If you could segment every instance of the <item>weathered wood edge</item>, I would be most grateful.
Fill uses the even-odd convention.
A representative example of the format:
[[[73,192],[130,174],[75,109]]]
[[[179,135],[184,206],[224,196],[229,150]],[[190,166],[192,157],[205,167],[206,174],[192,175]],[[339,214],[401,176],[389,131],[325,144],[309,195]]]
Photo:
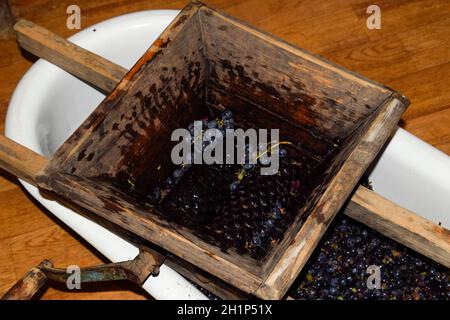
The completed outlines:
[[[262,299],[279,299],[284,295],[303,267],[314,250],[328,226],[353,190],[351,186],[355,185],[390,136],[394,131],[401,116],[408,105],[408,101],[402,97],[394,95],[382,106],[376,117],[357,145],[334,178],[325,192],[321,197],[290,246],[274,266],[263,283],[254,294]]]
[[[261,277],[224,258],[213,253],[201,247],[192,241],[186,238],[173,228],[161,225],[145,212],[137,212],[130,208],[127,203],[118,199],[121,206],[120,210],[113,213],[110,208],[104,207],[102,202],[94,194],[95,191],[82,180],[78,180],[66,174],[54,174],[50,180],[46,181],[44,185],[38,184],[41,188],[55,192],[68,199],[77,205],[84,208],[96,208],[95,212],[97,216],[110,221],[120,227],[131,232],[144,239],[155,244],[187,261],[220,278],[238,288],[245,291],[254,291],[261,283]],[[71,191],[76,189],[76,193]]]
[[[0,168],[3,168],[17,177],[30,183],[36,185],[36,179],[37,173],[45,167],[47,163],[47,159],[36,153],[30,149],[0,134]]]
[[[46,198],[58,201],[66,207],[91,220],[95,217],[95,222],[99,225],[115,234],[126,241],[140,248],[144,248],[150,251],[155,251],[165,256],[165,264],[193,282],[221,298],[235,300],[249,299],[251,296],[237,289],[226,282],[220,279],[192,264],[172,254],[167,252],[163,249],[127,230],[121,228],[109,220],[102,218],[100,220],[96,214],[83,208],[56,194],[41,189],[41,194]]]
[[[450,231],[406,209],[401,207],[366,188],[360,186],[356,191],[344,212],[345,214],[404,245],[416,251],[449,268],[450,268]]]
[[[1,297],[1,300],[30,300],[45,284],[48,279],[47,275],[39,268],[42,267],[51,267],[53,263],[49,260],[45,260],[40,263],[38,267],[33,267],[17,282]]]
[[[200,5],[197,3],[190,3],[178,14],[160,35],[159,38],[154,41],[146,52],[133,66],[117,84],[114,88],[108,95],[71,136],[59,147],[51,158],[49,164],[42,173],[42,176],[49,176],[53,173],[57,173],[63,164],[82,147],[92,132],[94,128],[102,122],[107,112],[117,104],[126,93],[128,88],[132,85],[131,79],[140,71],[143,65],[150,62],[160,53],[164,51],[167,43],[176,37],[183,26],[183,22],[189,17],[197,13]]]
[[[106,59],[78,46],[67,40],[25,19],[20,19],[14,26],[16,37],[20,46],[29,52],[46,60],[79,78],[100,89],[106,92],[111,92],[128,71],[126,69],[113,63]]]
[[[360,74],[345,68],[328,60],[323,57],[291,44],[279,37],[257,28],[220,10],[214,9],[203,3],[197,1],[198,4],[201,4],[200,12],[213,14],[233,25],[246,31],[259,38],[293,54],[297,55],[306,60],[321,66],[329,70],[338,74],[343,77],[348,78],[364,86],[375,87],[386,93],[390,93],[394,91],[390,88],[380,83],[365,77]]]

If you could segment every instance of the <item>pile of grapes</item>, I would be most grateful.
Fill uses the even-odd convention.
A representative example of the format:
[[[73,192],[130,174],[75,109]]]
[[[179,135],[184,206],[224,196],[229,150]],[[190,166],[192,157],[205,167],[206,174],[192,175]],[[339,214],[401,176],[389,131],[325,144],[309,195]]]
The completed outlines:
[[[303,155],[293,149],[279,148],[279,172],[274,175],[260,175],[261,163],[251,164],[252,163],[230,165],[226,164],[200,165],[184,164],[175,168],[170,176],[147,196],[147,204],[155,208],[167,219],[191,228],[195,234],[226,251],[231,248],[242,254],[248,254],[255,258],[260,258],[266,254],[269,247],[280,241],[287,227],[293,220],[299,208],[303,207],[311,189],[306,174],[311,174],[314,166]],[[222,115],[216,118],[203,119],[203,128],[214,128],[222,131],[235,128],[233,114],[227,109]],[[248,161],[251,148],[247,142],[245,147]],[[194,140],[194,127],[192,123],[188,128]],[[203,141],[203,148],[209,145]]]
[[[363,299],[430,300],[434,299],[445,300],[450,300],[450,285],[448,269],[386,237],[352,219],[339,214],[328,230],[291,289],[290,295],[297,299],[319,299],[356,300]],[[379,267],[380,275],[380,289],[375,288],[371,273],[374,268]]]
[[[315,251],[287,294],[297,300],[450,300],[450,274],[448,269],[388,238],[352,219],[344,216],[341,212],[335,219],[328,229]],[[370,278],[372,273],[367,271],[369,266],[380,267],[379,289]],[[209,299],[218,300],[217,296],[196,285]],[[367,279],[372,285],[368,288]]]

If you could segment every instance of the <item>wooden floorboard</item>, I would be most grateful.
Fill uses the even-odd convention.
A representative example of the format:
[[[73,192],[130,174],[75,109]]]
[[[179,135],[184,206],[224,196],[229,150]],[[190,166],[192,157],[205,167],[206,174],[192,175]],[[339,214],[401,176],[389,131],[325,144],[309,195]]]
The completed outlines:
[[[373,2],[356,0],[340,1],[249,0],[245,1],[221,0],[205,1],[209,4],[286,40],[404,93],[412,103],[402,120],[402,127],[450,155],[450,2],[446,0],[436,1],[384,0],[375,2],[380,6],[382,15],[381,30],[367,30],[366,25],[366,8]],[[52,258],[56,265],[63,266],[71,264],[92,265],[105,262],[105,258],[53,217],[27,195],[14,178],[0,171],[0,296],[30,268],[45,258]],[[124,13],[148,9],[182,8],[186,1],[139,0],[135,1],[115,0],[76,0],[82,11],[82,28]],[[75,31],[66,29],[66,8],[74,1],[38,0],[9,0],[14,15],[33,21],[65,37],[72,35]],[[15,86],[32,63],[32,57],[21,53],[14,40],[0,40],[0,132],[4,131],[4,122],[7,105]],[[39,298],[46,299],[146,299],[150,297],[134,285],[122,283],[85,287],[81,293],[74,294],[61,286],[46,289]]]

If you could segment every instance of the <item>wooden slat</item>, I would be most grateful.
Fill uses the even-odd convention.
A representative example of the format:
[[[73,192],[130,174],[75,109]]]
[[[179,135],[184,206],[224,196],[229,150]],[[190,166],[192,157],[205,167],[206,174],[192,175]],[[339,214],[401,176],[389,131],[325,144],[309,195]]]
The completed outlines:
[[[6,170],[21,179],[33,184],[36,184],[35,178],[38,172],[48,163],[46,158],[0,134],[0,167]]]
[[[357,190],[345,210],[345,214],[410,248],[450,268],[450,231],[406,209],[401,207],[370,190],[361,186]]]
[[[48,30],[36,25],[32,22],[22,19],[13,26],[16,33],[17,40],[22,48],[58,66],[77,77],[106,92],[111,92],[119,81],[123,78],[127,70],[107,60],[62,38]]]

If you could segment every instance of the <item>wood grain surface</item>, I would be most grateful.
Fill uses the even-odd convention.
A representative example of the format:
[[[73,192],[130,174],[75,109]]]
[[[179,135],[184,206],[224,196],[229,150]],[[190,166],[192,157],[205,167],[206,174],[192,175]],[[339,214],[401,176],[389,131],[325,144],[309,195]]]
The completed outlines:
[[[387,236],[442,264],[450,268],[450,231],[431,222],[391,202],[374,192],[363,187],[359,187],[344,213]]]
[[[446,1],[378,1],[382,14],[381,30],[367,30],[366,25],[366,9],[372,2],[353,0],[344,2],[340,1],[235,1],[217,0],[204,2],[303,48],[321,55],[330,60],[404,93],[411,101],[411,105],[403,117],[402,126],[414,134],[448,154],[450,150],[450,92],[447,87],[450,76],[450,41],[448,37],[450,30],[450,3]],[[0,178],[0,295],[4,293],[33,266],[46,258],[51,258],[58,265],[78,264],[83,265],[94,265],[106,260],[90,246],[65,227],[28,196],[12,176],[2,172]],[[21,0],[9,0],[13,14],[37,23],[64,37],[70,36],[77,31],[66,29],[66,8],[74,1],[37,0],[32,2]],[[33,60],[32,56],[21,53],[14,40],[0,40],[0,131],[4,130],[4,119],[8,102],[16,85]],[[82,28],[120,14],[147,9],[182,8],[187,1],[136,1],[102,0],[96,1],[78,0],[82,13]],[[131,284],[119,283],[87,287],[80,293],[75,294],[61,287],[50,288],[40,297],[46,299],[135,299],[150,298],[143,291]]]

